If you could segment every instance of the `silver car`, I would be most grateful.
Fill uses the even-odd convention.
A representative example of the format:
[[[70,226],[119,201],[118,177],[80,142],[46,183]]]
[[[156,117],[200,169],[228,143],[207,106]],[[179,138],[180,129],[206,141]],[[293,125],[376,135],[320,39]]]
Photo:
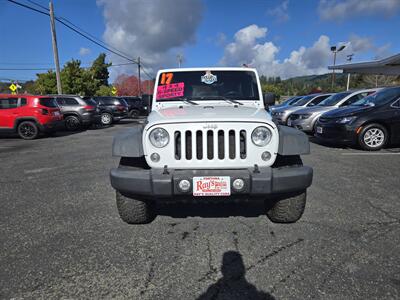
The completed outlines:
[[[320,116],[326,112],[333,110],[339,107],[350,105],[355,102],[379,90],[379,88],[372,89],[368,89],[355,91],[348,91],[334,94],[318,104],[318,105],[311,107],[303,108],[291,114],[287,121],[287,125],[301,130],[307,132],[314,132],[316,122]]]
[[[293,105],[302,98],[305,96],[295,96],[286,100],[279,104],[271,106],[269,106],[271,113],[275,111],[277,109],[284,107],[292,106]]]
[[[293,113],[298,110],[302,109],[306,107],[310,107],[314,106],[318,104],[325,99],[332,95],[333,94],[312,94],[303,97],[299,100],[290,106],[286,106],[279,108],[274,109],[271,114],[274,121],[274,122],[282,125],[286,125],[289,115]]]

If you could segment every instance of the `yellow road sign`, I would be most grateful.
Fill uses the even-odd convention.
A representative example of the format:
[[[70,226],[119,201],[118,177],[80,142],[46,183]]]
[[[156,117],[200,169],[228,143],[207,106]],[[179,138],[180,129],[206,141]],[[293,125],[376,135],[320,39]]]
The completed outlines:
[[[13,93],[17,90],[17,86],[13,83],[9,86],[9,88]]]
[[[111,91],[112,94],[115,95],[117,94],[117,90],[116,87],[113,87]]]

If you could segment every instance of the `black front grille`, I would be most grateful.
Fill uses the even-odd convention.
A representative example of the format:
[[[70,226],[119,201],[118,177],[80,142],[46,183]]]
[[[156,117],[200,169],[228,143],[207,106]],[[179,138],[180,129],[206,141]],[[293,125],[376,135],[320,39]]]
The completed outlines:
[[[292,120],[294,120],[299,119],[299,115],[297,114],[291,114],[289,118]]]
[[[246,141],[247,136],[245,130],[236,131],[234,130],[208,130],[204,131],[200,130],[195,131],[187,130],[185,131],[176,131],[174,134],[174,154],[176,160],[181,160],[183,158],[187,160],[195,159],[200,160],[206,159],[211,160],[216,158],[221,159],[236,159],[236,151],[237,153],[236,144],[236,135],[239,134],[239,151],[240,159],[245,159],[247,154]],[[193,151],[193,145],[195,145],[196,151]],[[213,146],[216,141],[217,143],[217,147]],[[225,143],[227,139],[227,148]],[[181,152],[184,147],[184,153]]]

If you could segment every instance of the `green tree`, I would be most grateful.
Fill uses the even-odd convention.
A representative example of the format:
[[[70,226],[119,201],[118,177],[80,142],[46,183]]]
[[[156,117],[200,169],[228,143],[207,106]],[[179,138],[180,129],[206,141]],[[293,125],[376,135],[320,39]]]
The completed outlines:
[[[101,85],[97,91],[95,92],[95,96],[111,96],[112,94],[112,88],[111,86]]]
[[[36,74],[37,78],[34,84],[33,91],[37,94],[56,94],[57,92],[56,73],[50,70],[46,73]]]
[[[94,60],[90,69],[90,72],[92,76],[92,79],[97,81],[98,83],[98,87],[103,86],[108,86],[108,81],[109,75],[108,68],[113,64],[105,62],[106,57],[106,53],[102,53]]]

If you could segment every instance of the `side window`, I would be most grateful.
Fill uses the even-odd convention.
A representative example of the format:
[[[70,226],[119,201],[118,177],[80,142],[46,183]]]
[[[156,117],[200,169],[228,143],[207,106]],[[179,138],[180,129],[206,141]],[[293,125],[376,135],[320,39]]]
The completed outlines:
[[[328,97],[330,96],[328,95],[323,95],[325,96],[321,96],[317,97],[310,102],[307,106],[314,106],[318,104]]]
[[[27,104],[27,99],[25,98],[20,98],[20,105],[18,106],[26,106]]]
[[[361,93],[363,94],[358,94],[351,97],[341,104],[341,106],[346,106],[350,105],[355,102],[365,97],[366,95],[366,93]]]
[[[63,98],[55,98],[56,101],[59,106],[61,106],[65,105],[65,102]]]
[[[2,98],[4,99],[0,99],[0,109],[10,109],[17,108],[18,98]]]
[[[70,98],[64,98],[65,104],[65,105],[70,106],[78,106],[79,104],[79,103],[76,99]]]

